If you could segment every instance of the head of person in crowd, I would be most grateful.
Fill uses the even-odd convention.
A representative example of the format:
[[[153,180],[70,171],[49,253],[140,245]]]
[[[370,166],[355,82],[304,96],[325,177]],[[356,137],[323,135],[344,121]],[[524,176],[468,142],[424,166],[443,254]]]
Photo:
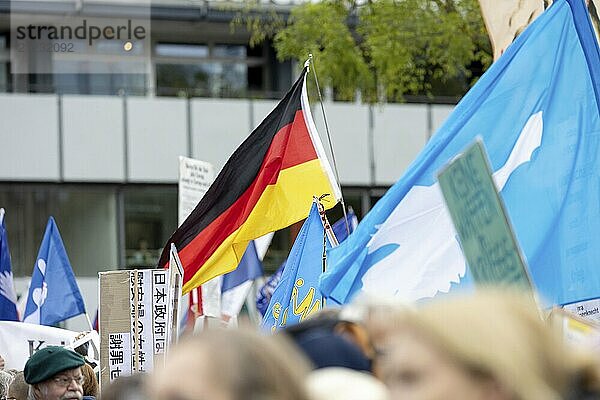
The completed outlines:
[[[545,323],[531,297],[494,291],[479,292],[473,296],[453,297],[431,302],[415,310],[400,310],[396,315],[388,313],[387,320],[372,321],[373,327],[380,332],[375,336],[382,353],[379,374],[390,389],[393,398],[412,400],[544,400],[600,398],[598,364],[566,346],[560,336],[550,325]]]
[[[83,400],[89,400],[98,397],[98,390],[99,384],[95,373],[93,369],[89,364],[85,363],[81,368],[81,371],[84,377],[84,381],[82,386],[83,392]]]
[[[28,360],[25,365],[24,372],[25,381],[30,385],[29,393],[29,397],[35,400],[81,400],[83,393],[82,385],[84,380],[81,368],[85,363],[84,358],[80,355],[71,350],[57,346],[49,346],[35,352]]]
[[[14,379],[10,385],[7,400],[27,400],[29,387],[27,383],[25,382],[24,375],[23,371],[14,371],[13,376],[14,374]]]
[[[367,373],[357,371],[352,369],[336,367],[330,367],[315,370],[310,373],[307,382],[307,387],[312,400],[390,400],[389,392],[386,386],[372,375]]]
[[[153,377],[149,380],[151,393],[155,399],[173,399],[192,400],[196,399],[229,400],[308,400],[304,381],[309,370],[309,364],[285,338],[274,336],[263,336],[252,331],[215,329],[206,331],[200,335],[188,338],[171,350],[163,368],[157,368]]]
[[[3,370],[5,367],[5,361],[1,354],[0,356],[0,370]]]
[[[344,310],[336,309],[324,309],[312,317],[298,324],[286,327],[282,332],[292,340],[312,362],[315,368],[340,367],[363,371],[371,371],[374,352],[367,331],[362,324],[344,317]]]
[[[102,391],[100,397],[101,400],[145,400],[149,398],[147,394],[146,383],[148,379],[148,375],[139,373],[129,376],[122,376],[114,380],[109,384],[102,388]]]
[[[14,376],[10,373],[6,371],[2,370],[0,370],[0,399],[4,400],[8,397],[9,389],[10,386],[14,378]]]

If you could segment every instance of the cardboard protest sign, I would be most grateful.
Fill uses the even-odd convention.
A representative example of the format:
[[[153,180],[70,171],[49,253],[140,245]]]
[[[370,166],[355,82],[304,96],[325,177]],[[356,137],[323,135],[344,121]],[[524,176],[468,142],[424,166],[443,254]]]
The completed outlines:
[[[181,270],[176,267],[174,271],[158,269],[100,272],[100,302],[99,317],[102,347],[100,351],[102,368],[101,381],[103,385],[123,375],[129,375],[135,372],[151,372],[156,364],[162,361],[171,337],[177,338],[178,332],[178,310],[173,311],[170,307],[178,307],[181,295]]]
[[[130,375],[134,371],[133,358],[134,353],[131,338],[132,325],[131,320],[131,271],[110,271],[99,273],[99,310],[98,314],[100,337],[100,361],[101,367],[100,382],[102,387],[120,376]]]
[[[531,283],[523,257],[505,211],[504,206],[496,189],[483,145],[478,140],[462,154],[458,156],[438,174],[439,183],[451,217],[459,237],[462,249],[476,283],[480,285],[511,285],[532,291]]]

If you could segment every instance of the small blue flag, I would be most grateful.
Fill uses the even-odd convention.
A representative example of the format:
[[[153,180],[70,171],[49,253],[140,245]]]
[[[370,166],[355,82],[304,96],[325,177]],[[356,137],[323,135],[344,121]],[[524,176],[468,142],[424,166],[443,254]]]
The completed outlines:
[[[258,291],[256,303],[257,308],[261,315],[264,316],[267,310],[269,303],[274,291],[278,285],[281,279],[286,262],[285,260],[273,275],[271,275],[264,285]],[[347,228],[343,218],[341,218],[332,225],[332,229],[339,243],[343,242],[348,236]],[[346,216],[351,234],[359,223],[356,215],[350,206]]]
[[[313,203],[311,210],[296,239],[286,262],[280,283],[275,290],[271,299],[262,324],[264,328],[274,332],[278,329],[301,322],[309,316],[322,308],[323,299],[318,288],[318,280],[323,270],[324,227],[316,203]],[[327,249],[331,247],[330,242],[326,240]]]
[[[529,26],[475,84],[401,178],[374,207],[345,242],[328,253],[328,268],[319,285],[324,294],[342,304],[350,301],[360,291],[381,296],[395,296],[406,301],[415,301],[447,292],[456,285],[464,288],[466,264],[435,176],[439,170],[478,136],[482,139],[488,152],[496,185],[502,196],[517,237],[528,263],[533,282],[543,299],[550,304],[563,304],[600,297],[600,223],[600,117],[599,107],[600,81],[600,52],[583,0],[557,0]]]
[[[284,261],[273,275],[271,275],[263,286],[259,289],[256,302],[257,309],[263,317],[264,316],[268,308],[270,301],[275,290],[279,284],[283,273],[286,261]]]
[[[239,314],[252,288],[252,284],[255,279],[263,275],[263,270],[262,263],[258,255],[254,241],[250,241],[244,254],[237,268],[223,276],[221,287],[221,311],[222,315],[233,317]]]
[[[57,227],[53,217],[50,216],[34,267],[25,311],[24,322],[50,326],[77,315],[85,313],[85,306]]]
[[[221,291],[224,293],[238,286],[247,281],[251,281],[263,275],[263,267],[258,255],[254,241],[250,241],[246,250],[237,268],[223,276]]]
[[[4,209],[0,207],[0,320],[13,321],[19,321],[17,309],[17,296],[14,288],[13,277],[11,266],[11,260],[6,230],[4,222]]]

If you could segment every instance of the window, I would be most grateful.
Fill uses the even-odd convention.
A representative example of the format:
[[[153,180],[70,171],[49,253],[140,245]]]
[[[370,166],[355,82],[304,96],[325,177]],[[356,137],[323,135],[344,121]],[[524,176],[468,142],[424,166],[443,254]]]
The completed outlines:
[[[58,227],[73,270],[76,276],[96,277],[98,272],[117,268],[117,219],[115,193],[113,188],[60,185],[5,184],[0,186],[0,206],[6,209],[5,219],[12,262],[13,276],[30,276],[32,272],[48,219],[52,215]]]
[[[178,210],[177,201],[177,186],[167,187],[134,187],[127,189],[124,193],[125,239],[125,268],[155,268],[164,245],[177,227],[177,214]]]
[[[265,61],[262,57],[262,51],[249,50],[248,46],[239,44],[192,44],[158,43],[154,48],[157,95],[164,96],[224,97],[242,97],[248,95],[248,90],[263,90],[263,69]]]

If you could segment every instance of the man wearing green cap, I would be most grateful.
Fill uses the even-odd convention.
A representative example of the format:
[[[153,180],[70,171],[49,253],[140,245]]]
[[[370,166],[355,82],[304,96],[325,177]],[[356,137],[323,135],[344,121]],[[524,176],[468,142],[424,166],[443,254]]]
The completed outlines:
[[[83,395],[83,390],[82,386],[84,378],[80,368],[85,362],[82,356],[71,350],[57,346],[49,346],[37,351],[31,356],[25,365],[24,372],[25,381],[30,385],[29,396],[29,400],[81,400]]]

